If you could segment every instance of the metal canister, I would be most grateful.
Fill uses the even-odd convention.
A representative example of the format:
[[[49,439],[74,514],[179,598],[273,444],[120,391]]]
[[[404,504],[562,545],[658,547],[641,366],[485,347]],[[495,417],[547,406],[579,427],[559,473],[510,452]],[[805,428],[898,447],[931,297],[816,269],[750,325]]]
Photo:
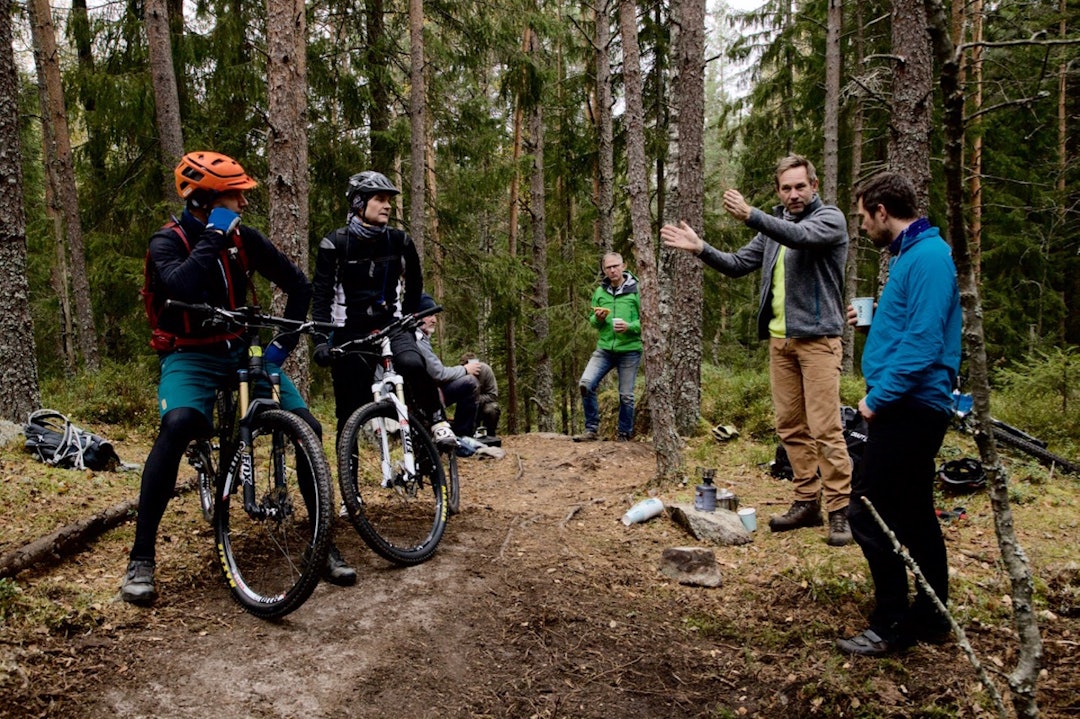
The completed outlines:
[[[727,489],[724,489],[717,493],[716,500],[716,506],[733,512],[738,509],[738,498],[733,492]]]
[[[707,479],[705,483],[697,486],[695,494],[694,506],[696,510],[701,511],[711,512],[715,510],[717,503],[717,489]]]

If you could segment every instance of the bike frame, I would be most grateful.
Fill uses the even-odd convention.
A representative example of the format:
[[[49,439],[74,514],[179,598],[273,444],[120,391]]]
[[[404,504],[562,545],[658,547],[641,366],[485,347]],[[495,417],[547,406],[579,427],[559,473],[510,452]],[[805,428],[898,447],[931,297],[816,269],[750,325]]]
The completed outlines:
[[[403,460],[405,470],[411,478],[417,473],[407,406],[404,400],[404,379],[393,367],[391,341],[388,336],[381,339],[381,356],[380,360],[383,374],[372,386],[373,395],[376,401],[389,401],[394,405],[402,438]],[[381,417],[378,421],[382,459],[382,487],[389,488],[393,482],[393,470],[389,461],[389,450],[385,420]]]

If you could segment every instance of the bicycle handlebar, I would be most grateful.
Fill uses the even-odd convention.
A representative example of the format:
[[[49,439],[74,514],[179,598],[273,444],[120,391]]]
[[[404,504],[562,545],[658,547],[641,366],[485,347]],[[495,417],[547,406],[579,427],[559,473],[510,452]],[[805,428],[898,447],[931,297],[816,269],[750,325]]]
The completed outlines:
[[[212,324],[244,327],[245,328],[267,328],[284,330],[283,334],[296,333],[315,334],[321,332],[329,332],[335,329],[334,324],[302,320],[297,320],[264,314],[259,306],[247,306],[231,310],[202,303],[194,304],[171,299],[165,301],[165,308],[173,308],[201,314],[208,316],[208,322]]]
[[[404,315],[381,329],[363,337],[351,340],[330,349],[331,354],[342,355],[350,351],[360,351],[363,347],[375,345],[397,329],[414,329],[419,326],[422,319],[438,313],[444,309],[440,304],[415,313]]]

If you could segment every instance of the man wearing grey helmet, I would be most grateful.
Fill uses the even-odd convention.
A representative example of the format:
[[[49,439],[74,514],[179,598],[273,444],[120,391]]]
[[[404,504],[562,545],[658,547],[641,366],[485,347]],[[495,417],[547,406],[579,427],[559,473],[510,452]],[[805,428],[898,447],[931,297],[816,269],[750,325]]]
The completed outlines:
[[[312,359],[321,366],[330,366],[333,380],[338,436],[350,415],[363,404],[372,400],[371,387],[376,367],[366,358],[356,353],[331,359],[330,344],[341,344],[381,329],[398,317],[418,310],[423,286],[422,269],[415,243],[406,232],[388,226],[394,197],[401,192],[383,174],[367,170],[349,178],[346,194],[350,209],[347,224],[333,231],[321,240],[316,258],[312,318],[319,322],[331,322],[337,326],[329,341],[316,347]],[[420,411],[430,419],[433,437],[440,449],[451,450],[456,447],[456,437],[443,415],[436,385],[429,375],[424,358],[417,348],[415,334],[410,331],[398,331],[391,339],[395,367],[405,378]]]

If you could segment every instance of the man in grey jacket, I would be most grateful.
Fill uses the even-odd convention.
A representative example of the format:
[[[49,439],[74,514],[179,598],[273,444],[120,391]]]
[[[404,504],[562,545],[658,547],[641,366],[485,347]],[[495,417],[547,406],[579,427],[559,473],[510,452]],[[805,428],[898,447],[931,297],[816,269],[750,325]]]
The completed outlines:
[[[837,207],[824,204],[818,196],[818,182],[813,165],[804,157],[793,155],[782,159],[776,167],[776,186],[781,204],[774,209],[775,217],[750,206],[736,189],[728,189],[723,196],[724,211],[758,233],[751,242],[733,253],[722,252],[705,243],[686,223],[664,226],[660,233],[665,245],[692,252],[709,266],[733,278],[761,269],[762,277],[758,317],[759,338],[769,340],[771,388],[778,434],[794,470],[795,501],[786,513],[772,517],[768,526],[775,532],[822,525],[821,499],[829,516],[829,545],[842,546],[853,541],[847,518],[852,469],[844,438],[840,414],[839,384],[842,352],[840,339],[846,320],[842,290],[848,241],[845,217]]]
[[[420,329],[417,333],[417,348],[425,361],[429,375],[439,387],[445,406],[456,405],[451,427],[457,437],[472,436],[474,432],[477,411],[478,375],[480,371],[479,362],[446,367],[434,351],[430,339],[437,323],[437,315],[430,315],[423,319]],[[435,301],[428,293],[422,293],[417,311],[429,309],[435,306]]]

